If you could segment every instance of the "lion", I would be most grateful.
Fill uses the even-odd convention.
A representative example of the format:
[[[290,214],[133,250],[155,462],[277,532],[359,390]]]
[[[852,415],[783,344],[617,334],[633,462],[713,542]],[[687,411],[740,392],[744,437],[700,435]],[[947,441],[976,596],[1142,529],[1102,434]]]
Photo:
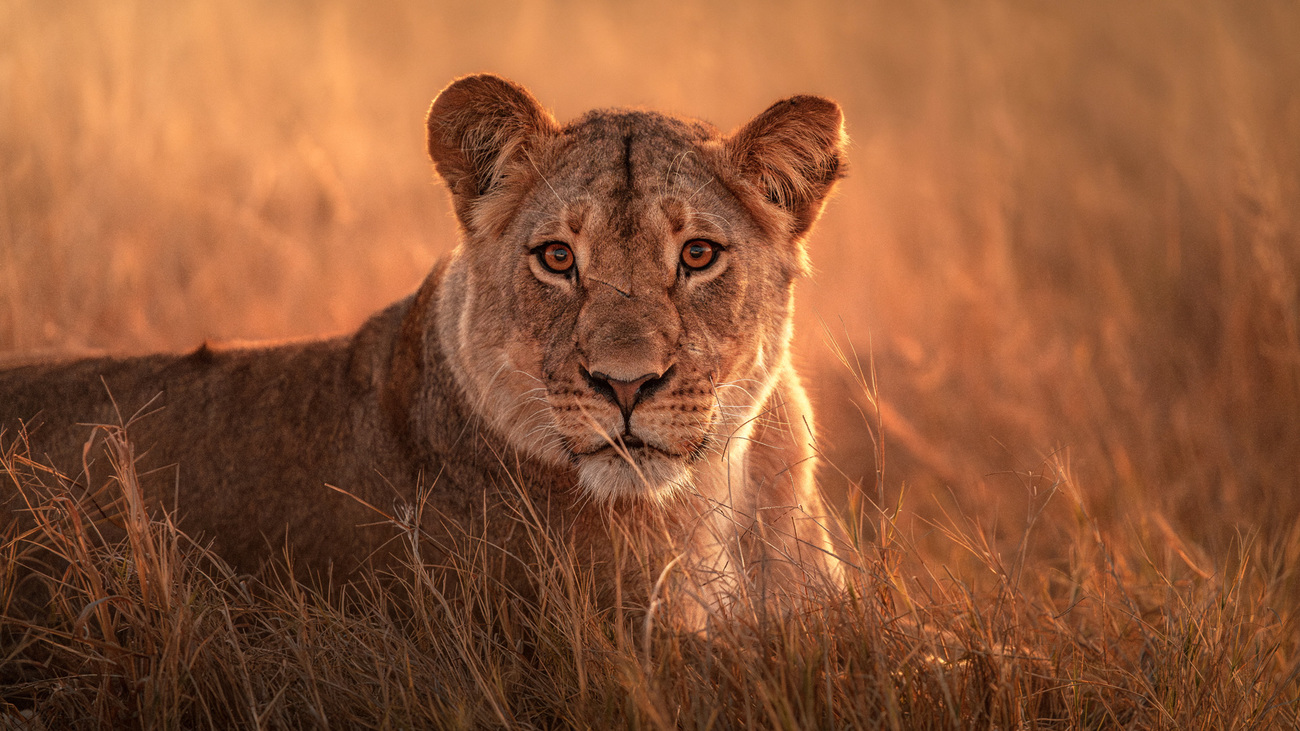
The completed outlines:
[[[437,95],[427,116],[427,151],[449,192],[461,239],[412,295],[373,316],[349,336],[265,347],[202,346],[192,352],[34,363],[0,370],[0,429],[28,440],[31,454],[61,470],[79,491],[93,492],[107,472],[86,441],[89,424],[113,423],[144,409],[129,425],[147,495],[234,567],[254,574],[287,551],[296,570],[339,578],[383,559],[394,533],[375,513],[418,502],[430,565],[446,562],[459,536],[478,536],[501,552],[495,560],[504,581],[525,596],[534,554],[517,527],[527,514],[601,576],[613,576],[611,542],[632,527],[653,525],[662,565],[704,577],[701,605],[712,612],[740,586],[788,587],[811,578],[838,580],[834,520],[816,485],[811,405],[790,358],[794,283],[809,270],[805,240],[844,168],[846,137],[839,105],[818,96],[795,96],[778,102],[730,135],[700,121],[641,110],[597,109],[562,126],[525,88],[495,75],[458,78]],[[10,512],[23,508],[7,485]]]

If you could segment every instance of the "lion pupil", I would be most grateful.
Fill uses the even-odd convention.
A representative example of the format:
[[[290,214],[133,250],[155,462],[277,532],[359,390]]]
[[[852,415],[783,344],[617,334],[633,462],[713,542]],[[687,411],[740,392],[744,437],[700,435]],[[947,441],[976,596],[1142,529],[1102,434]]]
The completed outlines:
[[[565,272],[571,265],[570,251],[567,246],[560,244],[550,244],[543,252],[543,261],[546,266],[556,272]]]

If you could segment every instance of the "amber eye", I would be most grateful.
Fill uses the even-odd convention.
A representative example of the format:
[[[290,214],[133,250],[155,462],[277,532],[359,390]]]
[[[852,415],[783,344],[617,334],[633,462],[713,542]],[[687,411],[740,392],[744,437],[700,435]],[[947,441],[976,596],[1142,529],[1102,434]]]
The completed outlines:
[[[573,269],[575,262],[573,253],[569,246],[560,242],[547,242],[534,250],[540,262],[548,271],[559,274],[564,274]]]
[[[694,239],[685,243],[681,251],[681,262],[690,270],[702,270],[713,264],[717,259],[722,249],[721,245],[705,239]]]

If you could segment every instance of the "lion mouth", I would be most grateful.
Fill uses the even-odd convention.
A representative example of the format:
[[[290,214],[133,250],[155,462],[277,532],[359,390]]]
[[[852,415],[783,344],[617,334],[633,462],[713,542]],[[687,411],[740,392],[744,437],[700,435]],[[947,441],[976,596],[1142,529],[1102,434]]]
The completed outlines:
[[[690,461],[686,455],[676,454],[631,435],[623,435],[612,442],[571,454],[571,460],[578,472],[579,484],[597,499],[644,498],[658,503],[689,482],[691,472]]]
[[[617,437],[611,442],[607,438],[597,445],[586,449],[569,447],[570,462],[576,463],[586,458],[613,455],[632,459],[639,462],[645,459],[664,459],[692,463],[696,462],[704,458],[713,440],[707,435],[697,441],[685,442],[676,450],[660,446],[635,435],[625,433]]]
[[[605,443],[591,449],[578,451],[576,450],[572,453],[575,458],[581,458],[604,454],[626,452],[630,454],[643,454],[656,453],[665,457],[680,459],[683,455],[675,454],[647,442],[639,437],[629,434],[618,436],[615,441]]]
[[[659,503],[691,483],[696,463],[703,458],[707,436],[700,439],[664,445],[655,434],[639,435],[628,432],[615,435],[604,432],[597,434],[588,433],[583,440],[568,444],[569,460],[578,473],[578,481],[584,490],[599,500],[624,498],[646,499]]]

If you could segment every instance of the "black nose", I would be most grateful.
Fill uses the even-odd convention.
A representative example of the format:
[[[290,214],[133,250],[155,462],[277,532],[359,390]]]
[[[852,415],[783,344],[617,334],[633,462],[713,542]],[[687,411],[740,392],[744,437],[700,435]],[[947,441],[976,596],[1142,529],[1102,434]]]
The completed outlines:
[[[671,368],[661,374],[651,373],[642,375],[632,380],[622,380],[613,378],[599,371],[588,372],[583,368],[583,373],[591,388],[618,406],[625,420],[630,418],[631,413],[637,404],[665,385],[671,373]]]

